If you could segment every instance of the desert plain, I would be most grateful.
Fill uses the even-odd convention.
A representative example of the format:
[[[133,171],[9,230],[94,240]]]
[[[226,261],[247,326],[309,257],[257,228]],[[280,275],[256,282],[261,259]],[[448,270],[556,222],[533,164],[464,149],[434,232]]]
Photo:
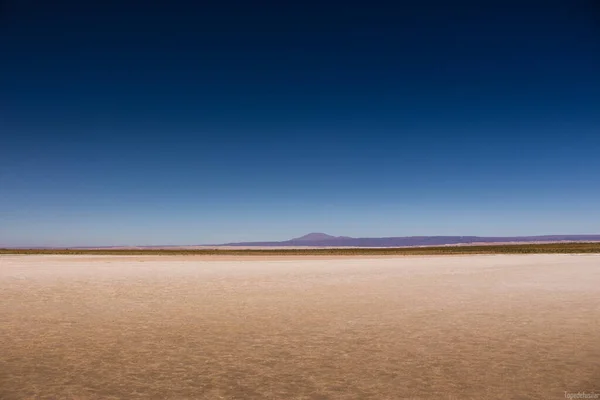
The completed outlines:
[[[443,399],[563,399],[574,393],[600,394],[600,255],[532,254],[510,255],[334,257],[105,256],[97,255],[0,255],[0,399]]]

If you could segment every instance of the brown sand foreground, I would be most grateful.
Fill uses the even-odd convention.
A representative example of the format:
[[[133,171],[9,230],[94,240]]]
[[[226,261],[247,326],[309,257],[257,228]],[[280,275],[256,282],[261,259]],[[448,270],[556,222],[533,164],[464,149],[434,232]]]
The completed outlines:
[[[482,256],[250,260],[120,256],[5,256],[0,256],[0,399],[563,399],[579,392],[600,393],[600,255],[486,255]]]

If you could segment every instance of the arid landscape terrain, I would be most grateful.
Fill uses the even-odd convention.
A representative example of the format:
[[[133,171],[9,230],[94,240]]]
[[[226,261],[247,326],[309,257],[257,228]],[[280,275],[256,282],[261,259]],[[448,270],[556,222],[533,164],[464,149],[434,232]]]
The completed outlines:
[[[0,399],[492,399],[564,399],[567,393],[600,393],[600,255],[553,254],[353,257],[313,256],[239,257],[235,256],[53,255],[16,255],[0,254]]]

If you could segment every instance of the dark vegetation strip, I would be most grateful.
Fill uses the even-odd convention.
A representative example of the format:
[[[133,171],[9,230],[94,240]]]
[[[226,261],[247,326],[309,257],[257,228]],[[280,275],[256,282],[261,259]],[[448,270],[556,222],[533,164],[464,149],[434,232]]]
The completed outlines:
[[[464,254],[569,254],[600,253],[600,242],[590,243],[561,243],[527,244],[477,245],[394,248],[334,248],[312,249],[181,249],[71,249],[67,248],[61,249],[0,249],[0,254],[15,254],[32,255],[36,254],[61,255],[203,255],[256,256],[315,255],[441,255]]]

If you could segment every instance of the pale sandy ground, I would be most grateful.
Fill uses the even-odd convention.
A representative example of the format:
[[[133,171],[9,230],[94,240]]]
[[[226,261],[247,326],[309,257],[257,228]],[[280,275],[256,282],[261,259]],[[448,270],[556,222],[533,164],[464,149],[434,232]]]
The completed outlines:
[[[0,399],[461,399],[565,399],[565,392],[600,392],[600,255],[486,255],[482,256],[297,259],[235,259],[190,257],[24,256],[0,256]]]

